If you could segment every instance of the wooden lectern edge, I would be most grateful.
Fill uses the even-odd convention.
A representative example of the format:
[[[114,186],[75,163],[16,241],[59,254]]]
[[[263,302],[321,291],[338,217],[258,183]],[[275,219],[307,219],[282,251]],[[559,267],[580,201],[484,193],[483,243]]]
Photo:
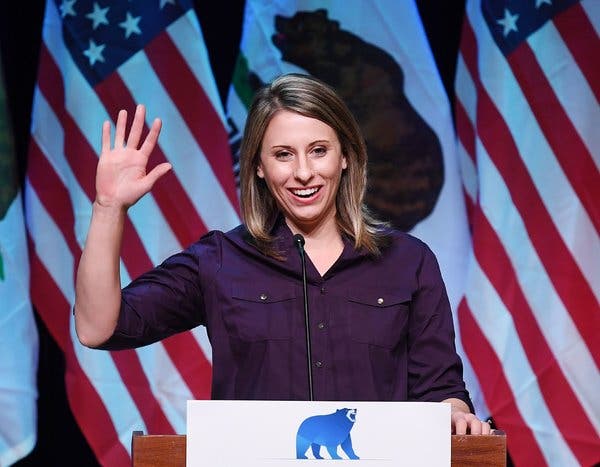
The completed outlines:
[[[501,430],[492,430],[491,435],[451,435],[451,467],[485,466],[492,467],[506,467],[506,433]],[[185,467],[186,459],[186,434],[172,435],[144,435],[142,431],[133,431],[132,436],[132,447],[131,451],[133,467]]]

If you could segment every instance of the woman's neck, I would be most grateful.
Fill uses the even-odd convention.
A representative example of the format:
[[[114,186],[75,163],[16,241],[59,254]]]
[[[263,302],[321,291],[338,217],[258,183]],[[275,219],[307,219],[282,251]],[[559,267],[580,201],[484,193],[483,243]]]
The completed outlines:
[[[334,215],[332,216],[324,222],[320,222],[313,225],[299,225],[286,217],[285,221],[293,234],[300,234],[304,237],[307,246],[310,243],[316,245],[326,244],[332,242],[341,241],[341,235]]]
[[[311,229],[301,229],[286,219],[289,228],[295,234],[301,234],[305,240],[305,248],[306,253],[322,277],[337,260],[341,254],[344,248],[343,239],[334,217],[331,221]]]

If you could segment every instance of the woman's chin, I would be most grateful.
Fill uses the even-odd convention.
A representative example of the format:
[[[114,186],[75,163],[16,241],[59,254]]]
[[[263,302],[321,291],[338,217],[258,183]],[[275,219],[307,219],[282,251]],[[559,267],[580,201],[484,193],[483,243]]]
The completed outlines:
[[[300,212],[297,211],[293,212],[284,213],[284,216],[288,224],[304,232],[308,232],[325,225],[330,222],[335,226],[335,212],[329,215],[326,215],[320,210],[316,212],[308,212],[308,210],[304,210]]]

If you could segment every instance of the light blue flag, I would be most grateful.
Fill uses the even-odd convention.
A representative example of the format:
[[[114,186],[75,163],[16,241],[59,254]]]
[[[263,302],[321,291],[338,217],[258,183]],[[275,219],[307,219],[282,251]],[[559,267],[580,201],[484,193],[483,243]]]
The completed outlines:
[[[33,448],[36,442],[37,398],[36,375],[38,356],[38,337],[29,296],[29,266],[22,203],[7,112],[6,99],[2,77],[2,70],[0,66],[0,466],[10,465],[27,455]]]

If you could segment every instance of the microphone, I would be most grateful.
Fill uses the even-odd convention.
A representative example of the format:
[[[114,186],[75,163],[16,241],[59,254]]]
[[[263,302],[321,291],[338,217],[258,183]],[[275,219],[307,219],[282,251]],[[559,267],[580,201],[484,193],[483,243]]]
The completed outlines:
[[[310,326],[308,306],[308,297],[307,286],[306,271],[305,252],[304,248],[305,240],[301,234],[295,234],[293,237],[293,241],[297,248],[301,259],[304,308],[305,333],[306,341],[307,366],[308,372],[309,401],[314,401],[313,389],[312,366],[312,357],[310,331]]]

